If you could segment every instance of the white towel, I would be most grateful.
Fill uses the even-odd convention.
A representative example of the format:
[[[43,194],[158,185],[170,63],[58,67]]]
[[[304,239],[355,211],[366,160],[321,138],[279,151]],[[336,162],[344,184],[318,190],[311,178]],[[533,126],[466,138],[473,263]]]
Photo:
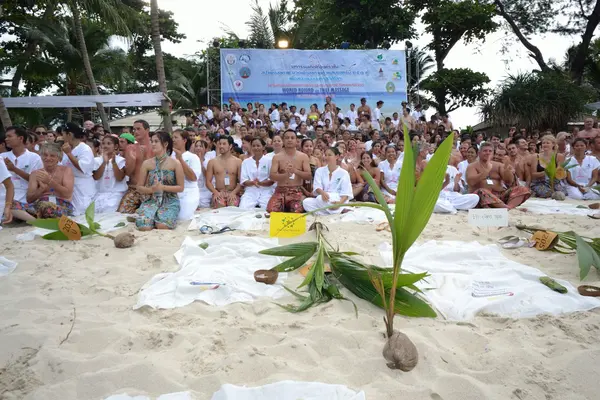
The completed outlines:
[[[11,273],[15,270],[17,266],[17,262],[12,261],[2,256],[0,256],[0,277],[5,276]]]
[[[253,388],[236,386],[228,384],[223,385],[218,392],[214,393],[211,400],[319,400],[366,400],[364,392],[356,392],[342,385],[338,385],[308,382],[282,381],[275,383]]]

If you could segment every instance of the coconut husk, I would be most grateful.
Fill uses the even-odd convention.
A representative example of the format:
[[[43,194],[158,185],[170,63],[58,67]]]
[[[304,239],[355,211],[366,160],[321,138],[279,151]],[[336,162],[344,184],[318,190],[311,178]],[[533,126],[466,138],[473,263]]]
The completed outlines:
[[[383,350],[383,357],[389,362],[388,367],[392,369],[399,369],[405,372],[408,372],[415,368],[418,362],[418,352],[416,347],[412,341],[403,333],[398,331],[394,331],[392,336],[387,341]]]
[[[256,282],[268,284],[273,284],[277,281],[278,275],[278,271],[274,270],[257,270],[254,274],[254,278]]]
[[[129,248],[133,246],[135,240],[135,236],[132,234],[127,232],[125,233],[121,233],[116,236],[113,240],[116,248]]]

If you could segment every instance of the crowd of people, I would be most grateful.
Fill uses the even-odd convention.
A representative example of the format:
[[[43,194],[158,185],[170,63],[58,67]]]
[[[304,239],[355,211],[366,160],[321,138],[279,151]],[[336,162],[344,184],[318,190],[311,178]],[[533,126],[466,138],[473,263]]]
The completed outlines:
[[[262,208],[269,212],[300,213],[337,205],[318,213],[329,214],[349,211],[342,206],[352,200],[375,202],[373,190],[363,176],[369,174],[390,203],[394,202],[402,165],[405,144],[416,149],[416,174],[418,179],[440,143],[451,134],[454,144],[436,211],[450,212],[478,207],[515,208],[531,197],[589,200],[600,199],[600,193],[593,187],[599,183],[600,133],[593,118],[586,119],[583,129],[557,133],[512,127],[504,138],[497,134],[461,133],[453,127],[448,115],[433,114],[427,121],[420,103],[412,111],[406,103],[389,118],[382,113],[383,101],[378,101],[373,109],[363,98],[357,108],[353,103],[344,113],[328,96],[321,107],[314,103],[308,111],[283,103],[266,106],[249,102],[244,108],[232,99],[222,107],[204,106],[187,117],[187,127],[174,130],[172,134],[159,130],[152,132],[147,121],[139,120],[121,132],[105,132],[102,126],[87,120],[82,127],[72,122],[53,130],[38,125],[31,130],[18,126],[8,127],[0,138],[0,210],[4,223],[19,220],[81,215],[93,201],[97,212],[118,212],[134,215],[138,230],[173,229],[179,220],[190,220],[198,209],[234,206],[246,209]],[[546,170],[553,161],[560,172],[551,183]],[[410,143],[404,143],[404,127],[409,131]]]

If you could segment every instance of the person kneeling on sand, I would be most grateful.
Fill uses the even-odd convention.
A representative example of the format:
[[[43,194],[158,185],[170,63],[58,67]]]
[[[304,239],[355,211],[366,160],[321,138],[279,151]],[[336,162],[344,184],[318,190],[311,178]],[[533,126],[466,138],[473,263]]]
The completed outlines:
[[[232,155],[232,150],[234,142],[232,136],[221,136],[216,144],[220,155],[209,161],[206,174],[206,185],[213,195],[211,205],[212,208],[220,208],[230,206],[238,207],[240,200],[240,194],[241,188],[239,180],[242,161]]]
[[[55,143],[45,143],[40,146],[40,153],[44,168],[34,171],[30,176],[26,199],[28,204],[24,204],[22,209],[13,211],[15,217],[24,221],[33,220],[37,218],[43,219],[60,217],[64,215],[73,215],[74,207],[72,203],[72,199],[74,187],[74,176],[71,167],[57,165],[63,156],[60,145]]]
[[[531,195],[530,190],[526,187],[516,185],[514,168],[509,164],[504,164],[492,161],[493,151],[493,146],[486,142],[481,145],[479,152],[479,160],[469,165],[467,169],[467,181],[470,192],[479,196],[479,201],[478,206],[482,208],[504,208],[513,209],[525,202]]]
[[[304,209],[308,212],[332,205],[340,205],[339,208],[331,208],[326,210],[318,211],[315,215],[320,215],[337,214],[343,211],[342,205],[346,203],[353,198],[353,190],[349,173],[344,169],[339,166],[341,156],[338,148],[329,148],[325,153],[327,165],[316,170],[314,182],[314,194],[318,196],[315,198],[310,197],[303,200]]]
[[[284,146],[285,150],[274,156],[270,173],[270,178],[277,183],[277,187],[267,206],[267,212],[284,212],[303,213],[304,211],[302,204],[304,197],[302,190],[302,186],[304,181],[312,179],[312,174],[310,168],[310,162],[307,155],[297,150],[297,139],[295,131],[291,130],[286,130],[283,136]]]
[[[255,138],[251,140],[252,157],[246,159],[242,162],[241,171],[241,183],[245,188],[245,193],[242,195],[239,207],[243,209],[252,209],[258,207],[265,209],[273,193],[273,182],[269,177],[272,159],[264,155],[265,142],[259,138]]]

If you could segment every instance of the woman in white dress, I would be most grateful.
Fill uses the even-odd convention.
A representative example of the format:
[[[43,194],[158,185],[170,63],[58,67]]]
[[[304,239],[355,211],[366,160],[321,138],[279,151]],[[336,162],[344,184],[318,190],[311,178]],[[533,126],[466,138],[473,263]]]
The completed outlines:
[[[85,143],[85,132],[76,123],[67,123],[63,135],[64,143],[62,147],[64,154],[62,164],[71,168],[74,176],[74,187],[72,201],[74,209],[73,215],[76,216],[84,214],[88,206],[90,205],[96,194],[96,183],[93,177],[94,165],[94,157],[92,149]]]
[[[199,202],[198,209],[206,208],[210,208],[211,204],[212,197],[212,193],[206,186],[205,178],[206,174],[207,165],[210,160],[207,156],[207,152],[208,142],[201,140],[197,140],[194,145],[195,153],[199,158],[201,165],[201,172],[198,176]]]
[[[381,189],[388,204],[393,204],[395,201],[397,188],[402,168],[402,160],[397,160],[397,151],[395,145],[388,145],[385,150],[386,160],[380,162],[378,166],[381,172]]]
[[[272,159],[265,156],[264,151],[265,143],[262,139],[254,138],[251,143],[252,157],[246,159],[242,162],[240,182],[245,190],[240,201],[239,208],[246,209],[255,209],[257,206],[265,210],[274,190],[273,186],[274,182],[269,178]]]
[[[177,129],[173,133],[173,152],[170,156],[181,163],[185,178],[183,192],[178,193],[180,204],[180,208],[178,218],[180,220],[189,220],[193,218],[195,212],[199,205],[200,197],[198,183],[198,176],[202,174],[202,167],[199,157],[195,154],[189,151],[192,145],[192,142],[189,131]]]
[[[465,194],[469,191],[467,189],[467,185],[466,174],[468,165],[476,161],[477,159],[477,150],[472,146],[468,148],[467,153],[466,159],[458,163],[457,168],[461,175],[460,180],[461,191],[459,192]]]
[[[119,139],[113,136],[105,136],[102,141],[101,156],[94,158],[94,168],[93,177],[96,182],[97,189],[97,193],[94,199],[96,213],[107,213],[116,211],[121,200],[128,188],[125,171],[125,159],[117,154],[119,146]]]
[[[315,198],[304,198],[303,205],[305,211],[310,212],[325,207],[333,205],[342,205],[348,203],[353,197],[352,187],[350,177],[348,172],[339,166],[341,156],[338,148],[331,148],[326,151],[326,157],[327,165],[316,170],[314,180],[314,194],[318,196]],[[344,208],[341,207],[318,211],[316,215],[340,214]]]
[[[572,145],[573,156],[567,165],[567,194],[570,198],[578,200],[596,200],[600,199],[600,194],[591,187],[598,183],[600,163],[595,156],[585,154],[587,147],[585,140],[581,138],[576,138]]]

